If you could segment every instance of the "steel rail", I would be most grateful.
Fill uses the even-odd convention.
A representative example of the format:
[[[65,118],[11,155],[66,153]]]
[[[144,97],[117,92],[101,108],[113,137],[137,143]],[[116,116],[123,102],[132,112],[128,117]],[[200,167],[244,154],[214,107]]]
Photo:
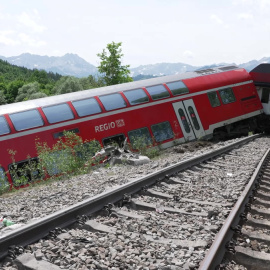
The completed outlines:
[[[244,213],[246,205],[249,201],[251,196],[254,191],[255,186],[258,181],[260,173],[265,163],[270,155],[270,149],[268,149],[257,166],[248,184],[240,196],[229,215],[226,220],[224,224],[217,235],[214,241],[204,259],[200,265],[199,270],[214,270],[221,263],[226,251],[226,245],[232,238],[235,233],[233,229],[239,224],[241,217],[241,213]]]
[[[156,183],[156,182],[190,167],[198,164],[206,160],[213,158],[259,137],[263,135],[257,134],[243,139],[236,142],[220,148],[214,151],[208,152],[202,155],[175,164],[125,184],[110,191],[102,193],[91,198],[85,200],[74,205],[58,211],[54,213],[24,226],[0,237],[0,261],[8,255],[8,248],[14,246],[25,246],[45,237],[56,228],[65,228],[75,223],[78,216],[86,215],[90,215],[103,209],[104,205],[113,204],[122,200],[125,194],[131,195],[141,190],[145,186],[150,186]]]

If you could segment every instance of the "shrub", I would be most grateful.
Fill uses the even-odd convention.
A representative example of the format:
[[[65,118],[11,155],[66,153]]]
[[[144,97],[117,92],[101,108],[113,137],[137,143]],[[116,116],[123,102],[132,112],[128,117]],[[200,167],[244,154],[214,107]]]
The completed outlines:
[[[145,136],[138,136],[132,138],[131,149],[132,150],[138,151],[141,155],[144,155],[150,158],[153,158],[159,155],[160,153],[160,151],[156,145],[155,145],[153,137],[152,140],[149,138],[148,138]]]
[[[95,140],[83,142],[81,137],[72,132],[68,132],[64,131],[64,135],[56,144],[51,147],[50,148],[46,142],[42,143],[37,140],[36,145],[40,164],[43,169],[49,176],[68,173],[73,172],[77,172],[80,170],[85,169],[86,164],[88,164],[88,168],[93,165],[99,162],[99,160],[93,158],[94,154],[101,149],[99,142]]]

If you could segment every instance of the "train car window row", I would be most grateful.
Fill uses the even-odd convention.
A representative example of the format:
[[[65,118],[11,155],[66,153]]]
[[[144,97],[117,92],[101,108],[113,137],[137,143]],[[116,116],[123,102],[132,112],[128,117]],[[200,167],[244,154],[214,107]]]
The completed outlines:
[[[166,83],[166,84],[169,88],[174,96],[179,95],[186,94],[184,93],[189,93],[189,90],[185,84],[181,81],[175,81],[177,82]]]
[[[228,88],[220,90],[219,91],[219,92],[221,99],[224,105],[225,104],[231,103],[236,101],[236,99],[233,92],[232,88]]]
[[[154,100],[170,97],[170,95],[166,88],[165,89],[164,85],[158,85],[154,86],[146,87],[146,88],[153,100]]]
[[[128,132],[128,136],[130,140],[132,146],[135,150],[139,145],[143,144],[147,146],[151,145],[152,143],[152,141],[150,133],[147,127],[143,127],[145,128],[135,129],[137,130],[132,130]]]
[[[218,97],[217,92],[211,92],[207,94],[208,96],[208,98],[212,107],[216,107],[220,106],[220,101]]]
[[[43,120],[40,114],[37,110],[34,109],[34,110],[25,111],[17,113],[10,114],[9,116],[16,130],[19,131],[37,127],[43,126],[44,124]]]
[[[102,111],[96,99],[94,98],[88,98],[90,99],[86,99],[75,101],[72,102],[72,103],[77,112],[80,117],[91,115],[98,113],[99,113]]]
[[[144,90],[140,88],[141,89],[137,89],[126,91],[123,92],[126,97],[131,105],[135,105],[147,102],[149,102],[149,98],[148,97],[144,91]]]
[[[151,129],[154,135],[156,142],[160,142],[173,138],[174,136],[170,123],[167,121],[165,122],[159,123],[151,126]]]
[[[0,116],[0,135],[2,135],[10,133],[10,129],[7,123],[5,118],[3,117],[5,116]]]
[[[107,112],[112,110],[126,107],[127,105],[125,101],[122,96],[118,93],[114,93],[116,94],[105,95],[103,96],[99,96],[99,98],[104,106]]]
[[[63,104],[53,105],[55,106],[43,107],[42,109],[47,118],[48,122],[51,124],[63,121],[74,119],[74,116],[68,104],[64,103]]]

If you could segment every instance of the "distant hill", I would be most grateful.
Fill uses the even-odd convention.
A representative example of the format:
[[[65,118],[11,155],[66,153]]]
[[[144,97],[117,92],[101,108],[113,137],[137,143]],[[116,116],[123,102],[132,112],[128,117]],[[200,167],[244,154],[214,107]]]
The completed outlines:
[[[250,71],[254,68],[260,64],[265,63],[270,63],[270,57],[263,57],[263,58],[257,61],[258,60],[253,60],[246,63],[244,63],[237,66],[244,68],[249,71]]]
[[[25,53],[18,56],[6,57],[0,56],[0,59],[5,60],[14,65],[25,67],[29,69],[42,69],[46,71],[60,74],[65,76],[86,77],[92,74],[92,75],[97,73],[97,68],[93,65],[89,63],[77,55],[75,54],[66,54],[61,57],[50,56],[52,57],[46,56],[34,55],[29,53]]]
[[[60,74],[65,76],[86,77],[90,75],[94,75],[98,74],[97,68],[93,65],[89,63],[82,58],[75,54],[66,54],[61,57],[33,55],[34,54],[25,53],[18,56],[6,57],[0,55],[0,58],[14,65],[25,67],[31,69],[42,69],[46,71]],[[151,76],[155,77],[160,76],[176,74],[185,72],[214,67],[225,65],[236,65],[233,63],[226,63],[210,64],[203,66],[194,66],[183,63],[156,63],[158,64],[145,65],[141,65],[135,68],[130,69],[132,77],[136,80],[148,78]],[[237,66],[247,69],[249,71],[261,63],[270,63],[270,57],[265,57],[259,60],[252,60],[246,63],[243,63]]]
[[[189,71],[193,71],[199,68],[200,67],[192,66],[187,64],[181,63],[159,63],[155,64],[147,65],[142,65],[136,68],[129,69],[131,70],[131,74],[132,76],[136,76],[140,74],[145,75],[161,76],[174,74],[183,73]]]
[[[3,60],[0,59],[0,74],[1,82],[8,83],[12,82],[13,81],[20,80],[26,82],[31,82],[37,80],[39,77],[41,84],[43,79],[43,84],[44,84],[48,83],[51,79],[51,81],[55,81],[59,80],[62,76],[59,74],[51,72],[47,72],[43,70],[35,70],[11,64],[7,61]]]

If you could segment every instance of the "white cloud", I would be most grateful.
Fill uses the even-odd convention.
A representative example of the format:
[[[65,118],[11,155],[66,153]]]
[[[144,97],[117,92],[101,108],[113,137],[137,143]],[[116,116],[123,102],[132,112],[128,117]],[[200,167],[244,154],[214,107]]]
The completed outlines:
[[[14,46],[19,44],[19,42],[14,39],[13,39],[7,36],[13,33],[13,31],[0,31],[0,43],[4,44],[5,45],[9,45]]]
[[[242,13],[238,15],[239,20],[240,19],[247,20],[252,20],[254,17],[252,14],[248,13]]]
[[[34,47],[40,47],[46,45],[46,42],[37,40],[24,33],[20,33],[19,36],[19,37],[23,43],[27,43],[26,44],[31,46]]]
[[[18,15],[18,21],[25,26],[26,26],[32,30],[32,31],[37,32],[42,32],[47,28],[43,26],[38,24],[35,20],[30,17],[27,13],[23,12],[19,17]],[[38,11],[34,11],[35,14]],[[35,17],[37,17],[36,15]]]
[[[224,24],[223,20],[220,19],[217,15],[213,14],[212,14],[210,18],[212,19],[210,20],[212,20],[218,24],[224,25],[222,24]]]
[[[194,56],[193,52],[192,52],[188,50],[186,50],[183,54],[183,56],[189,59],[190,59],[194,58]]]

